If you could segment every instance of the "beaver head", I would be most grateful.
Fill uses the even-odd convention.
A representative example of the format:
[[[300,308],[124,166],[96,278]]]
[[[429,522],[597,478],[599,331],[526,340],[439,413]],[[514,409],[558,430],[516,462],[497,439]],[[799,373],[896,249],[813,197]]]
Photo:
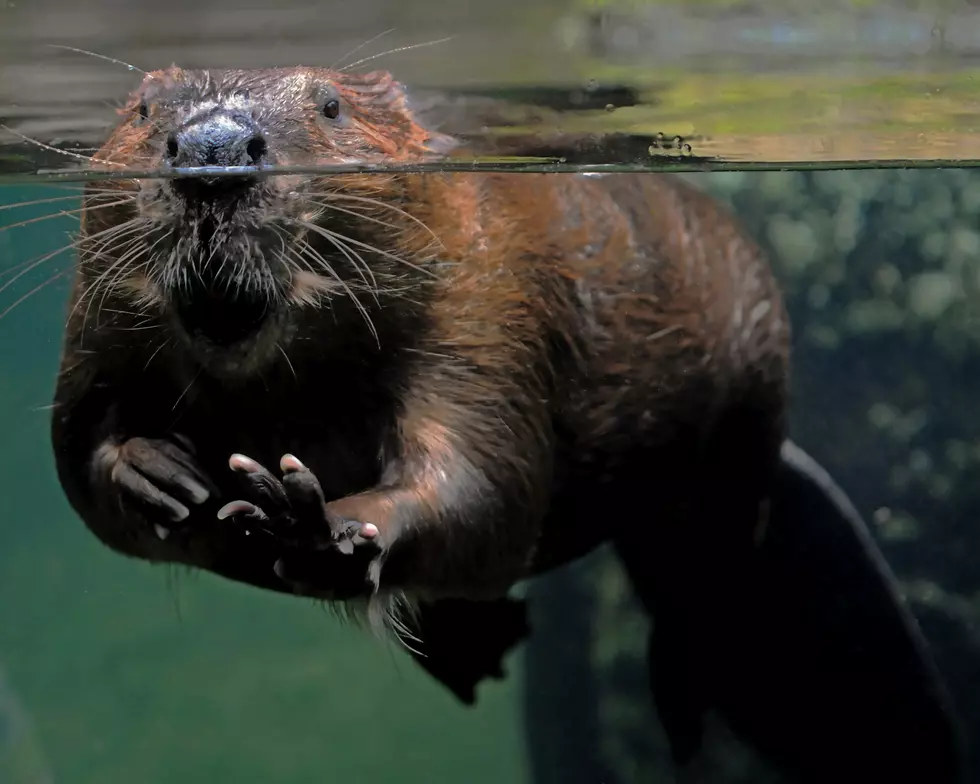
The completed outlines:
[[[405,90],[388,73],[353,74],[306,67],[259,70],[185,70],[175,67],[149,73],[120,111],[124,118],[94,159],[143,171],[158,171],[168,176],[103,182],[87,190],[79,270],[95,293],[105,288],[169,320],[189,351],[229,369],[256,365],[284,338],[298,310],[327,307],[368,315],[362,298],[377,301],[377,293],[404,287],[426,256],[415,252],[410,263],[389,238],[422,230],[399,203],[399,177],[375,173],[327,173],[314,167],[357,164],[409,164],[433,158],[453,147],[453,141],[416,123]],[[280,167],[310,168],[310,174],[274,173]],[[244,167],[228,177],[227,167]]]

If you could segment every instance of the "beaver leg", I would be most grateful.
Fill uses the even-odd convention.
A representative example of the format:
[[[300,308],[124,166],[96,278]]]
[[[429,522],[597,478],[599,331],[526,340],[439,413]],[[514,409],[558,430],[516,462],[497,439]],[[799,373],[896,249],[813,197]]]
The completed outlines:
[[[476,700],[476,685],[489,678],[499,680],[505,677],[503,659],[517,645],[529,635],[526,602],[506,597],[497,600],[479,601],[447,599],[429,603],[420,603],[410,622],[416,639],[411,641],[411,653],[420,666],[447,688],[464,704],[473,705]]]

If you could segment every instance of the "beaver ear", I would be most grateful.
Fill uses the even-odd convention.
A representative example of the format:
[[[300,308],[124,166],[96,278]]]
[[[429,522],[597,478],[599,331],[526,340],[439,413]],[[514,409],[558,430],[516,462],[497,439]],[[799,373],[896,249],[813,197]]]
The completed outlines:
[[[390,72],[378,70],[363,76],[364,80],[371,85],[370,91],[374,94],[377,104],[384,105],[386,109],[408,118],[415,125],[424,131],[425,137],[423,145],[426,150],[436,155],[446,155],[459,146],[459,140],[452,136],[438,131],[427,122],[427,118],[424,111],[419,111],[405,85],[395,79]]]
[[[403,84],[395,79],[389,71],[381,70],[376,70],[362,74],[348,77],[344,79],[356,92],[366,96],[371,96],[372,102],[376,105],[385,106],[393,110],[404,108],[407,101],[407,92]]]
[[[144,98],[148,89],[161,72],[159,71],[152,71],[145,74],[138,87],[131,92],[123,105],[116,108],[116,113],[120,116],[130,116],[137,111],[140,103]]]

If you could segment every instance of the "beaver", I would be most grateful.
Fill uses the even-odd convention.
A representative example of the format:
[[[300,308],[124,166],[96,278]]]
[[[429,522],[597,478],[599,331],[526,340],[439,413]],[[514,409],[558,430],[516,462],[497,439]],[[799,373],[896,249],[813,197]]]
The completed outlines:
[[[314,171],[324,164],[410,164],[468,155],[466,143],[414,111],[407,90],[387,72],[355,74],[305,66],[262,70],[184,70],[176,66],[148,73],[94,161],[121,168],[174,170],[174,177],[108,180],[87,188],[51,425],[58,475],[70,503],[97,538],[120,553],[152,562],[186,564],[253,586],[325,600],[400,638],[418,661],[467,704],[482,678],[502,675],[501,658],[529,633],[523,602],[509,595],[514,586],[611,543],[652,620],[649,654],[652,695],[679,767],[697,759],[704,716],[714,710],[749,744],[797,780],[955,781],[959,771],[957,731],[942,680],[888,568],[844,494],[786,434],[790,326],[776,281],[763,252],[719,204],[683,180],[664,174],[535,174],[480,171]],[[198,167],[239,167],[231,177]]]

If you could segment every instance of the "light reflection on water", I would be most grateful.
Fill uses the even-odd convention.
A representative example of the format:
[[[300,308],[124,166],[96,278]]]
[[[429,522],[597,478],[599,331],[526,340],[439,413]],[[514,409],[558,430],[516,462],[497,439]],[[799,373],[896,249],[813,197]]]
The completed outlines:
[[[925,165],[980,160],[980,104],[975,87],[980,65],[980,11],[969,0],[821,4],[728,2],[583,3],[578,0],[476,2],[472,0],[427,0],[410,4],[376,0],[358,3],[293,0],[271,11],[257,4],[214,0],[171,2],[165,9],[103,0],[63,3],[56,0],[36,0],[0,6],[0,123],[54,147],[95,148],[116,119],[113,109],[136,84],[140,74],[122,65],[51,46],[78,47],[148,70],[177,63],[185,67],[261,67],[273,65],[359,63],[357,69],[388,68],[416,94],[486,96],[528,109],[521,128],[527,134],[569,133],[682,136],[694,140],[695,157],[723,163],[726,167],[844,165],[879,160],[893,166],[907,160]],[[33,173],[40,169],[71,167],[78,161],[55,158],[0,129],[0,173]],[[569,104],[556,109],[552,99],[600,89],[631,91],[635,100],[583,108]],[[638,156],[626,159],[612,146],[595,164],[661,169],[677,162]],[[474,117],[468,133],[487,132]]]

